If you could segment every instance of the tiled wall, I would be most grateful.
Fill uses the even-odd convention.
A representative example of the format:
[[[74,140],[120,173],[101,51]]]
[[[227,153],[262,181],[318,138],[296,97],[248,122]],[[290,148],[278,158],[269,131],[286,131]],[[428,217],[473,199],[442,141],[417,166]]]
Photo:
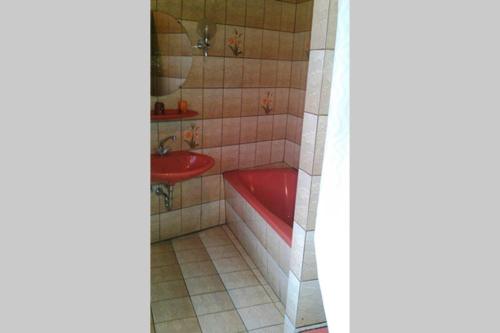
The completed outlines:
[[[151,152],[155,151],[161,139],[174,134],[178,137],[177,142],[167,144],[175,150],[186,150],[191,149],[182,136],[194,126],[199,128],[194,150],[212,156],[216,162],[214,168],[202,176],[176,185],[174,191],[174,211],[166,212],[163,203],[156,195],[151,194],[151,242],[188,233],[225,222],[224,196],[221,173],[230,170],[285,162],[291,166],[298,167],[304,106],[311,24],[312,1],[298,3],[273,0],[155,0],[150,3],[152,9],[160,10],[180,19],[187,31],[193,46],[199,38],[196,32],[197,22],[205,16],[217,23],[217,32],[207,57],[202,56],[201,51],[193,49],[193,64],[186,81],[181,89],[160,100],[165,103],[167,108],[176,108],[178,99],[187,100],[191,109],[199,112],[199,117],[181,121],[151,123]],[[272,110],[268,115],[264,110],[261,103],[268,96]],[[240,52],[234,52],[229,46],[231,42],[237,41]]]
[[[306,99],[300,155],[298,183],[293,232],[292,251],[289,276],[285,324],[285,332],[294,332],[298,328],[325,323],[326,319],[323,308],[320,288],[317,275],[314,245],[314,237],[319,189],[330,97],[337,18],[337,0],[315,0],[314,4],[311,46],[306,94]]]

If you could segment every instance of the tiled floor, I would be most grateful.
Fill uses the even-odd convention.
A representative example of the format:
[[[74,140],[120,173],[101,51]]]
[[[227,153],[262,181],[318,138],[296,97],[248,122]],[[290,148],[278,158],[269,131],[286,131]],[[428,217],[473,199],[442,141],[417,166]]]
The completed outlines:
[[[256,267],[234,236],[226,226],[222,226],[203,231],[198,233],[169,241],[153,244],[151,248],[151,306],[152,318],[151,332],[162,333],[193,333],[197,332],[210,333],[234,333],[238,332],[269,333],[283,333],[284,308]]]

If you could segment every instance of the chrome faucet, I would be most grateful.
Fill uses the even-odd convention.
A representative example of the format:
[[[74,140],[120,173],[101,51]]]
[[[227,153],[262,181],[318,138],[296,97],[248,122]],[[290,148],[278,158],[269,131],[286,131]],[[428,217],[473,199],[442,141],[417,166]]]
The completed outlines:
[[[160,141],[159,146],[157,150],[157,153],[161,156],[165,155],[172,149],[168,147],[166,147],[164,145],[168,140],[172,140],[174,143],[176,140],[176,136],[174,135],[172,135]]]

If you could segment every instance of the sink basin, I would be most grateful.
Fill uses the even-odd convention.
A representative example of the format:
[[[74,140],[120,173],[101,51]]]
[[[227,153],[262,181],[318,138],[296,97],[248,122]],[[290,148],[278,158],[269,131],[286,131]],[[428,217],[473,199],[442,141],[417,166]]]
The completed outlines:
[[[174,151],[162,156],[158,155],[151,155],[151,181],[155,183],[162,183],[170,185],[174,185],[175,183],[189,179],[200,175],[212,168],[215,162],[213,158],[209,156],[201,154],[185,151]]]

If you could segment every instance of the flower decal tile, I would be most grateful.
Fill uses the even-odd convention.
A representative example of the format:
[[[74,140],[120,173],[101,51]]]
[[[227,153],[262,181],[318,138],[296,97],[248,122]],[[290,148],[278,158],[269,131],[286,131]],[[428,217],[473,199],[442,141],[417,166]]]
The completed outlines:
[[[261,106],[267,115],[268,114],[273,111],[272,107],[273,99],[272,101],[273,95],[272,93],[268,91],[264,96],[261,101]]]
[[[185,142],[189,145],[190,149],[194,149],[198,147],[199,145],[200,131],[200,127],[195,125],[196,124],[192,124],[190,129],[186,130],[183,132],[183,136],[184,142]]]
[[[242,40],[243,34],[236,29],[235,28],[233,34],[229,37],[226,44],[227,44],[228,48],[232,51],[233,55],[237,57],[243,53],[242,48],[241,50]]]

